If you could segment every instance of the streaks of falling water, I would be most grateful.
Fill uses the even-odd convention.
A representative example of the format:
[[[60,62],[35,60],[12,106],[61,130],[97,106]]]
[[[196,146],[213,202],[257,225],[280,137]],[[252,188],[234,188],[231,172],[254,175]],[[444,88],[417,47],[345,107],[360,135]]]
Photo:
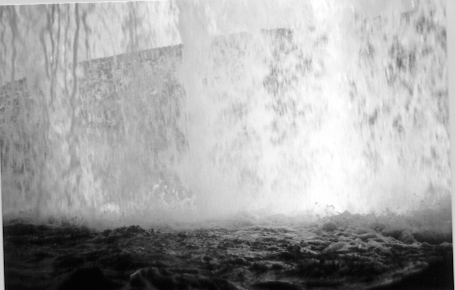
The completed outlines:
[[[332,205],[338,211],[368,212],[390,209],[401,213],[414,208],[425,198],[447,200],[450,181],[447,159],[449,149],[446,113],[442,119],[435,103],[438,87],[446,87],[445,46],[439,35],[444,33],[443,2],[425,2],[416,10],[406,13],[374,18],[368,21],[349,13],[349,8],[327,0],[295,11],[312,11],[313,17],[292,19],[286,23],[291,29],[280,29],[264,34],[252,32],[211,41],[209,30],[218,27],[212,24],[212,19],[222,19],[226,11],[217,4],[198,2],[194,5],[182,2],[179,27],[183,43],[183,83],[190,102],[186,107],[193,118],[188,121],[195,130],[189,137],[189,167],[195,166],[204,173],[202,178],[190,170],[189,180],[203,187],[204,194],[222,200],[225,191],[228,201],[208,206],[220,211],[236,202],[251,209],[256,206],[287,211],[307,209],[317,211],[313,204]],[[435,31],[433,40],[438,48],[431,57],[415,62],[416,54],[423,53],[422,37],[421,20],[436,7],[440,7],[441,25]],[[441,66],[430,68],[439,71],[441,76],[435,84],[428,83],[433,77],[424,73],[417,75],[433,66],[432,57],[437,57]],[[414,104],[413,111],[409,111],[406,98]],[[436,150],[433,158],[426,155],[432,150]],[[444,144],[435,142],[435,138],[444,140]],[[434,109],[428,116],[428,106]]]
[[[171,85],[155,82],[150,85],[150,80],[157,74],[160,81],[169,79],[172,68],[164,68],[165,75],[161,75],[149,68],[144,71],[137,62],[139,50],[166,43],[172,44],[178,34],[170,29],[174,11],[167,3],[130,3],[124,4],[112,3],[99,6],[91,4],[45,5],[14,7],[2,7],[2,43],[3,47],[1,59],[3,63],[1,74],[3,108],[6,113],[2,121],[2,163],[5,213],[15,215],[33,214],[42,218],[49,215],[77,215],[90,219],[117,210],[121,204],[123,210],[135,211],[138,196],[151,203],[151,208],[163,200],[156,197],[164,195],[151,189],[165,190],[168,186],[161,186],[162,182],[172,183],[172,176],[163,171],[169,160],[159,155],[168,148],[167,131],[178,131],[174,126],[168,130],[162,127],[174,124],[175,115],[165,110],[177,110],[172,91],[179,88],[170,79]],[[143,18],[154,14],[164,27],[148,27]],[[167,119],[164,125],[160,127],[152,122]],[[111,131],[111,121],[122,123]],[[100,57],[109,57],[99,62],[91,60]],[[163,9],[169,15],[170,20],[162,16]],[[124,54],[116,57],[113,65],[111,55]],[[169,195],[176,195],[175,188],[170,190]],[[163,86],[166,92],[155,93]],[[119,70],[111,71],[116,65],[120,66]],[[156,98],[149,101],[150,92]],[[148,114],[158,115],[154,120]],[[160,135],[153,140],[155,134]]]
[[[288,1],[279,6],[271,2],[242,4],[226,1],[78,4],[0,7],[2,109],[1,132],[2,179],[4,212],[12,216],[20,214],[78,216],[94,221],[104,219],[123,223],[162,219],[188,220],[236,212],[240,210],[293,213],[307,211],[323,214],[328,209],[366,213],[389,209],[399,212],[415,209],[423,202],[437,206],[449,197],[450,171],[446,157],[449,153],[444,8],[443,1],[423,1],[407,13],[363,19],[359,11],[359,6],[329,1]],[[150,48],[181,43],[181,45],[150,49]]]
[[[77,81],[74,64],[78,61],[79,18],[79,6],[52,5],[46,6],[39,5],[35,7],[22,7],[10,6],[4,8],[5,19],[10,19],[10,26],[3,25],[2,41],[5,48],[3,56],[7,57],[11,51],[12,63],[3,67],[2,81],[11,80],[10,85],[6,89],[6,99],[19,107],[14,116],[5,114],[5,121],[11,121],[3,126],[3,166],[12,170],[6,172],[6,192],[13,191],[18,185],[21,193],[20,197],[11,192],[9,196],[18,209],[34,208],[37,215],[43,206],[43,200],[50,202],[54,201],[47,192],[52,178],[65,179],[76,163],[74,155],[78,144],[73,130],[75,117],[77,90]],[[64,143],[64,139],[68,141],[66,145],[71,161],[69,166],[58,165],[54,170],[61,172],[57,176],[48,174],[49,166],[58,155],[52,155]],[[63,192],[70,203],[69,194],[64,190]],[[70,31],[75,24],[75,34]],[[21,81],[15,82],[19,74]],[[62,117],[62,114],[67,114],[68,118]]]

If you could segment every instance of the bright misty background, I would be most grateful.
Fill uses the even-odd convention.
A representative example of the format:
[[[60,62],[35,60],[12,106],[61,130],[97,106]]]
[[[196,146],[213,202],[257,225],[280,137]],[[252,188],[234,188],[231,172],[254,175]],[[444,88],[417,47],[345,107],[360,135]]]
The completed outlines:
[[[1,7],[0,40],[0,90],[3,215],[7,218],[29,216],[45,219],[50,216],[79,217],[92,222],[107,221],[115,224],[144,223],[151,221],[193,221],[230,216],[239,212],[314,216],[340,213],[347,210],[353,213],[389,213],[434,212],[441,221],[450,220],[450,156],[445,1],[260,1],[186,1],[7,6]]]

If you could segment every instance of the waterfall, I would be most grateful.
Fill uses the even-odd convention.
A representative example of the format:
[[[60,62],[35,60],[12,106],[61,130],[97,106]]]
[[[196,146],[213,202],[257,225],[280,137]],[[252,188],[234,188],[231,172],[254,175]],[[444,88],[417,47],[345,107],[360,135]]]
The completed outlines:
[[[392,212],[402,214],[424,209],[435,209],[445,218],[450,214],[450,147],[449,140],[445,1],[404,1],[380,2],[294,1],[272,1],[186,1],[10,6],[1,7],[0,134],[3,212],[5,217],[30,216],[41,219],[52,217],[79,217],[92,223],[106,221],[116,224],[201,220],[231,216],[240,212],[320,216],[348,211],[363,214]]]

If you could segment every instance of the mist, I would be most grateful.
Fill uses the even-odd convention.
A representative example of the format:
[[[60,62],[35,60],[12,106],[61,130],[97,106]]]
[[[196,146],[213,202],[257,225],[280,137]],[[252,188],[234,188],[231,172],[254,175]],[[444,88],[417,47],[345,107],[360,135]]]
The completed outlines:
[[[450,156],[445,1],[346,2],[332,1],[244,1],[169,1],[165,2],[145,2],[16,6],[1,6],[0,99],[1,108],[0,133],[3,214],[6,219],[26,217],[45,221],[50,218],[78,218],[91,225],[103,223],[114,225],[204,221],[212,219],[226,219],[239,214],[301,216],[309,219],[348,212],[355,214],[421,214],[433,212],[437,221],[451,220],[450,195]]]

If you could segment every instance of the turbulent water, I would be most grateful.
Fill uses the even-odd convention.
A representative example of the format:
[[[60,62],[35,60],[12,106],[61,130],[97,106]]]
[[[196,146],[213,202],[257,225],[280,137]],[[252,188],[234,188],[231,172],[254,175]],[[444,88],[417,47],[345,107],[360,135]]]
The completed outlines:
[[[357,2],[317,1],[257,2],[240,3],[225,1],[170,1],[156,2],[6,6],[0,9],[0,72],[1,98],[0,143],[2,162],[3,212],[6,217],[25,215],[46,218],[50,216],[80,217],[93,222],[107,220],[115,224],[147,221],[194,220],[225,216],[240,212],[327,215],[348,211],[352,213],[405,213],[433,209],[441,220],[450,219],[450,160],[445,1],[404,1],[382,6],[372,0],[367,8]]]

